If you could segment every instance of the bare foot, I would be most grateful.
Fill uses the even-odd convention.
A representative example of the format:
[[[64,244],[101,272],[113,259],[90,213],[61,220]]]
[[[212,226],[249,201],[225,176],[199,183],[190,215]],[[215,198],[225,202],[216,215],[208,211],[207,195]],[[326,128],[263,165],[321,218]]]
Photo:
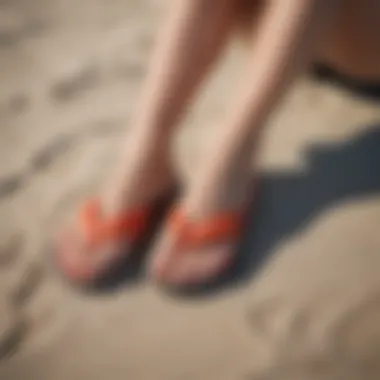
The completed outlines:
[[[249,173],[241,169],[228,172],[204,174],[203,179],[195,184],[180,206],[180,216],[174,214],[164,230],[155,248],[148,266],[149,275],[161,283],[177,287],[208,284],[226,271],[236,256],[236,249],[241,237],[247,204],[255,197],[256,189]]]
[[[128,165],[114,183],[110,185],[109,191],[104,192],[104,196],[99,198],[95,205],[95,211],[85,211],[94,214],[86,217],[90,218],[79,224],[75,224],[63,233],[58,241],[56,254],[59,267],[70,280],[77,283],[87,283],[98,279],[123,258],[129,255],[134,245],[149,223],[150,212],[153,212],[154,204],[170,192],[174,187],[176,183],[174,172],[165,153],[157,151],[144,153],[141,149],[129,154]]]

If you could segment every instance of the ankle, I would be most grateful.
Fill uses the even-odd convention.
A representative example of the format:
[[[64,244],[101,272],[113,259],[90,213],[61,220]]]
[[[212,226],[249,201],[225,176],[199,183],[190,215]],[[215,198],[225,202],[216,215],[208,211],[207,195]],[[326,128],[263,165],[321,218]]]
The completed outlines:
[[[146,161],[143,159],[136,161],[123,162],[119,171],[112,181],[108,186],[108,191],[105,192],[104,201],[108,210],[113,210],[117,211],[123,208],[144,206],[155,198],[162,195],[176,184],[176,173],[170,160],[161,156],[152,158]]]
[[[219,162],[206,168],[201,175],[194,180],[194,185],[191,196],[186,208],[196,215],[211,214],[217,211],[222,211],[235,210],[240,208],[248,198],[253,175],[251,166],[245,162],[235,162],[229,166],[228,163],[219,166]]]

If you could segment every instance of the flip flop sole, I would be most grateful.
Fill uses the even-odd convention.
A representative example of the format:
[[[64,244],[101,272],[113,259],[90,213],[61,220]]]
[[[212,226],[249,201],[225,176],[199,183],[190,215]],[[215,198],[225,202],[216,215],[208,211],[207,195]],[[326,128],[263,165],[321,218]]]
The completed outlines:
[[[78,289],[88,292],[100,292],[112,290],[123,284],[137,281],[143,265],[142,259],[152,240],[158,230],[161,223],[171,205],[177,197],[180,188],[176,187],[154,204],[151,218],[146,229],[128,254],[123,254],[123,249],[121,249],[120,254],[103,270],[93,278],[82,282],[71,280],[69,275],[66,275],[59,262],[58,255],[53,247],[50,248],[50,255],[53,266],[65,283]]]

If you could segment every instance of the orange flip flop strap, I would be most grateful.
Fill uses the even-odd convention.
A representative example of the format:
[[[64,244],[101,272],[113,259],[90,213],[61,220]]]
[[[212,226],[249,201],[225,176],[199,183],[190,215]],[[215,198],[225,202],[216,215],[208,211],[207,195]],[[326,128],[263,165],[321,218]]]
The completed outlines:
[[[103,213],[101,205],[98,200],[92,200],[86,203],[85,203],[80,213],[80,225],[86,244],[93,246],[109,241],[127,238],[133,241],[139,238],[145,229],[148,216],[148,209],[141,209],[127,212],[112,218],[106,218]]]
[[[240,237],[242,229],[242,213],[234,212],[225,213],[217,215],[199,222],[192,222],[187,219],[181,210],[175,210],[171,216],[170,221],[170,226],[179,236],[179,244],[189,247],[194,248],[202,247],[206,245],[218,243],[227,240],[234,240]]]

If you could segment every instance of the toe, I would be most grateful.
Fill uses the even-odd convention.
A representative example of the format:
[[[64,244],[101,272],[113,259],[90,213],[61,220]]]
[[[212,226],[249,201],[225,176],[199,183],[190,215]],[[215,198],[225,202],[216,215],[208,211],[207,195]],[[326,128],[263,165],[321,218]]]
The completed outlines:
[[[160,252],[154,261],[150,271],[151,276],[160,282],[167,284],[179,286],[196,285],[211,282],[226,271],[234,256],[234,246],[230,244],[225,244],[196,250],[191,250],[183,252]]]
[[[80,242],[80,241],[72,231],[69,231],[62,234],[58,240],[57,248],[55,253],[58,266],[61,272],[69,279],[77,283],[85,282],[91,280],[95,271],[89,256]]]
[[[188,251],[183,253],[183,258],[174,263],[170,274],[168,275],[170,282],[180,285],[188,285],[201,284],[213,281],[225,271],[234,254],[232,245],[219,245],[213,247],[205,248],[195,251]]]
[[[57,245],[56,257],[58,266],[62,273],[71,281],[78,283],[88,283],[103,275],[114,265],[116,266],[121,258],[126,256],[130,250],[130,245],[125,242],[106,242],[97,248],[90,248],[85,246],[81,238],[72,230],[61,235]]]

